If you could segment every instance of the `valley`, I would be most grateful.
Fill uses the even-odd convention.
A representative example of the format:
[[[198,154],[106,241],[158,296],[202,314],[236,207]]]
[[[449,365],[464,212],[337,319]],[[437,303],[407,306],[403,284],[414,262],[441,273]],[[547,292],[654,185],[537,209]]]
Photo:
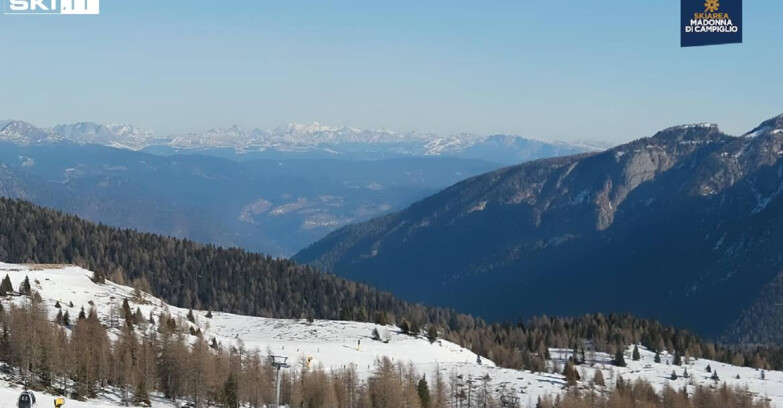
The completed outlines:
[[[676,126],[603,152],[539,160],[498,170],[460,182],[403,210],[338,230],[294,256],[293,260],[389,290],[407,300],[449,307],[498,322],[543,314],[573,316],[585,313],[630,313],[689,328],[712,338],[749,344],[781,344],[779,308],[767,306],[780,303],[779,277],[783,264],[777,253],[781,243],[781,186],[783,182],[783,115],[767,120],[741,137],[727,135],[711,124]]]

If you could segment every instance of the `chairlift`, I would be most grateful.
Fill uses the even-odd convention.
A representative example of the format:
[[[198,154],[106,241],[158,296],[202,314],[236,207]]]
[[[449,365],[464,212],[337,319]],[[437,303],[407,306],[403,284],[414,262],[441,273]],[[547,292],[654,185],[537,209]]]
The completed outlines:
[[[36,407],[36,401],[34,393],[31,391],[23,391],[20,395],[17,402],[17,408],[31,408]]]

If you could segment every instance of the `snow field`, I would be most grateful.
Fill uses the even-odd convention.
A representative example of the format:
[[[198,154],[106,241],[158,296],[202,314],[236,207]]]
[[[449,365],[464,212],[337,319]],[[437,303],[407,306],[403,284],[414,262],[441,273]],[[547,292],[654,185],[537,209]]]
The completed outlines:
[[[100,318],[106,325],[120,327],[119,306],[127,298],[134,312],[138,306],[146,318],[152,313],[157,322],[162,314],[170,314],[181,322],[201,329],[207,341],[215,338],[225,346],[241,342],[247,350],[286,356],[294,368],[299,369],[305,358],[311,357],[313,367],[320,366],[328,370],[355,364],[361,379],[370,375],[377,359],[385,356],[403,363],[412,363],[420,374],[426,374],[429,380],[439,368],[446,383],[455,375],[476,380],[477,388],[483,387],[480,378],[489,376],[488,389],[517,394],[523,407],[534,406],[538,396],[563,392],[565,381],[561,374],[536,373],[500,368],[484,357],[478,365],[475,353],[443,339],[431,344],[424,336],[415,337],[402,334],[397,327],[354,322],[319,320],[309,323],[303,320],[262,318],[215,312],[211,319],[206,317],[206,311],[194,311],[195,325],[185,320],[189,310],[171,306],[148,294],[143,294],[143,300],[136,299],[132,288],[109,282],[99,285],[91,281],[92,272],[77,267],[64,265],[17,265],[0,263],[0,279],[8,275],[16,290],[27,275],[34,290],[38,292],[46,304],[53,321],[58,311],[54,306],[58,300],[64,312],[68,310],[72,322],[76,320],[82,306],[88,313],[92,302]],[[702,359],[692,359],[681,367],[666,365],[674,358],[665,352],[661,354],[661,363],[653,363],[654,354],[640,346],[641,361],[631,361],[632,345],[626,351],[626,367],[615,367],[610,364],[611,357],[603,353],[595,353],[595,366],[585,364],[577,367],[581,376],[580,387],[588,388],[596,369],[600,369],[608,386],[612,387],[619,376],[631,381],[642,378],[648,381],[659,391],[666,384],[678,389],[686,384],[691,393],[696,385],[717,386],[724,382],[733,386],[745,387],[758,398],[769,398],[774,406],[783,408],[783,372],[765,371],[765,381],[758,370]],[[13,407],[19,391],[7,379],[0,379],[0,408]],[[65,408],[117,407],[118,397],[104,394],[99,400],[86,402],[68,401]],[[570,350],[550,349],[550,367],[556,365],[562,368],[570,355]],[[387,343],[372,340],[371,333],[375,327],[391,340]],[[708,364],[718,373],[721,382],[716,384],[706,370]],[[4,300],[5,304],[27,302],[29,298],[16,296]],[[48,406],[54,397],[39,394],[39,406]],[[680,377],[686,367],[691,378],[669,379],[673,369]],[[157,398],[153,404],[154,408],[171,407],[170,403]],[[110,328],[110,333],[119,330]]]

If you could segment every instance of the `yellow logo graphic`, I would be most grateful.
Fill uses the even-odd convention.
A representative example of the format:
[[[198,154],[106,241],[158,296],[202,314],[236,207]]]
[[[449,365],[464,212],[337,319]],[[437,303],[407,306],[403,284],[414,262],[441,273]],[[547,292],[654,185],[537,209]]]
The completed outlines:
[[[705,8],[705,12],[715,12],[719,9],[720,4],[718,0],[706,0],[705,5],[704,3]]]

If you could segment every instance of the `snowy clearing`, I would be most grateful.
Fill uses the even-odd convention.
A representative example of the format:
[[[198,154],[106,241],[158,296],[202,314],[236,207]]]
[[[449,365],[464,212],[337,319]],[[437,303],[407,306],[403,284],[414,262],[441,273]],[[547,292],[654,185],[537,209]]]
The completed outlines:
[[[298,365],[305,357],[311,357],[314,366],[319,365],[328,370],[354,364],[363,378],[370,374],[376,359],[386,356],[396,361],[412,362],[419,372],[430,376],[439,368],[447,379],[456,374],[477,379],[488,375],[491,389],[517,392],[523,407],[534,406],[539,395],[561,393],[566,382],[561,374],[534,373],[500,368],[482,356],[482,364],[476,364],[477,356],[469,350],[444,340],[431,343],[423,336],[414,337],[403,334],[394,326],[379,326],[371,323],[319,320],[309,323],[304,320],[262,318],[214,312],[212,318],[206,318],[206,311],[194,311],[195,325],[186,321],[188,309],[173,307],[146,293],[142,301],[137,301],[132,288],[112,283],[96,284],[91,281],[92,272],[74,266],[56,265],[17,265],[0,263],[0,278],[8,274],[15,290],[28,275],[34,291],[38,292],[46,304],[53,321],[58,311],[54,306],[57,302],[75,320],[81,308],[90,309],[92,301],[101,320],[116,333],[112,320],[120,320],[112,312],[127,298],[132,309],[140,308],[144,316],[170,314],[184,323],[201,329],[206,339],[215,338],[224,345],[235,344],[241,339],[246,349],[272,353],[289,357],[289,362]],[[724,382],[746,388],[759,398],[769,398],[774,406],[783,408],[783,372],[767,371],[762,381],[760,371],[702,359],[694,359],[680,367],[668,365],[673,356],[661,353],[661,363],[653,363],[654,353],[640,347],[641,361],[631,361],[631,345],[626,352],[627,368],[610,366],[610,356],[596,352],[594,368],[587,365],[577,366],[582,378],[579,387],[588,387],[596,369],[601,369],[609,387],[621,376],[627,380],[646,379],[658,390],[668,383],[678,389],[687,384],[691,392],[696,385],[714,386]],[[0,378],[0,408],[14,407],[16,397],[21,389],[9,382],[10,378]],[[104,394],[99,400],[86,402],[68,401],[65,407],[82,408],[116,407],[118,398]],[[570,354],[570,350],[550,349],[550,366],[562,367]],[[27,297],[14,296],[3,299],[5,305],[30,301]],[[371,333],[376,327],[384,338],[388,333],[389,343],[372,340]],[[54,397],[39,393],[39,406],[48,406]],[[719,374],[720,383],[713,382],[706,370],[708,365]],[[172,407],[169,403],[157,397],[152,407]],[[690,375],[689,379],[681,378],[685,367]],[[680,379],[670,380],[673,369]]]

